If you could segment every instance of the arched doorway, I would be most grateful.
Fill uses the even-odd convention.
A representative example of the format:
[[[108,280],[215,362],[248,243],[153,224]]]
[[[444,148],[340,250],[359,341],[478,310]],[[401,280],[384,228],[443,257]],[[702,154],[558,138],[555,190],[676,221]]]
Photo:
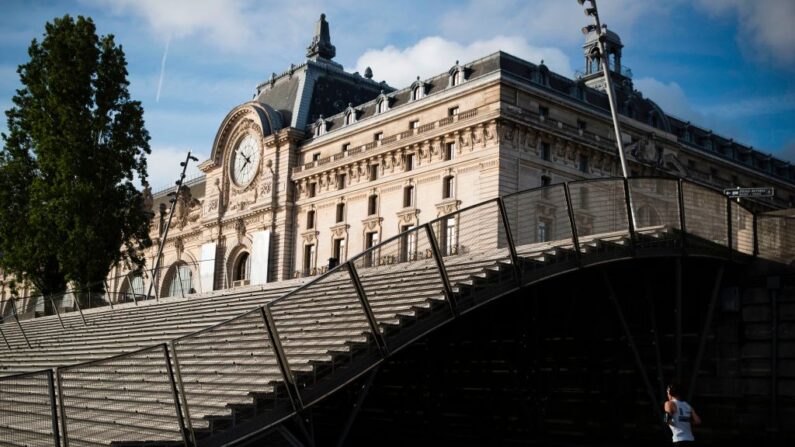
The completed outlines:
[[[183,261],[179,261],[170,267],[166,275],[163,285],[163,297],[176,297],[188,295],[196,292],[194,285],[193,272],[188,264]]]
[[[127,302],[134,301],[146,298],[145,293],[146,293],[142,274],[139,272],[135,272],[127,275],[121,285],[117,299],[118,302]]]
[[[233,287],[236,287],[250,284],[251,265],[251,261],[249,253],[243,250],[238,256],[233,265],[233,272],[232,276],[233,280]]]

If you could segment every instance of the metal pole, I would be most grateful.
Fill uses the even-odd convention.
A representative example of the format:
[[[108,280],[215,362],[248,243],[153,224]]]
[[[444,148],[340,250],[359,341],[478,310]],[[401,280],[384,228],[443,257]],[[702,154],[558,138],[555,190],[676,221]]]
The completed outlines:
[[[14,312],[14,316],[20,330],[29,348],[33,348],[32,347],[26,335],[24,330],[18,317],[18,313],[14,298],[11,301],[13,308]]]
[[[623,177],[628,179],[628,174],[624,152],[624,148],[620,129],[614,90],[612,79],[610,75],[609,59],[604,46],[605,35],[598,15],[596,0],[588,0],[591,2],[593,14],[588,15],[592,15],[595,23],[595,30],[598,36],[597,41],[597,45],[598,49],[606,85],[606,92],[608,96],[610,108],[620,160]]]
[[[687,401],[691,402],[695,392],[695,387],[705,350],[710,327],[712,323],[715,308],[721,285],[725,267],[722,263],[718,269],[713,287],[712,292],[708,306],[707,313],[700,336],[697,354],[695,360],[688,389]]]
[[[55,312],[63,329],[65,329],[64,322],[63,324],[62,318],[59,311],[57,306],[52,298],[52,295],[50,295],[49,298]]]
[[[169,341],[174,363],[174,370],[176,378],[176,383],[178,387],[180,395],[182,399],[182,403],[184,410],[184,418],[187,423],[187,429],[190,434],[191,441],[193,446],[197,445],[194,431],[192,426],[192,422],[186,394],[184,389],[184,385],[181,373],[181,369],[174,340]]]
[[[52,422],[53,437],[54,445],[56,446],[60,446],[60,440],[58,424],[57,408],[55,395],[53,373],[51,369],[46,370],[48,385],[48,391],[50,402],[50,406]]]
[[[386,358],[389,353],[388,347],[382,333],[380,332],[377,321],[367,298],[364,290],[353,262],[348,261],[346,266],[351,278],[353,284],[358,296],[371,330],[373,333],[373,337],[383,357]]]
[[[74,303],[78,310],[82,320],[84,324],[84,326],[87,325],[86,321],[84,316],[80,305],[79,304],[79,300],[75,297],[74,296],[74,291],[73,293],[73,299]]]
[[[286,354],[280,340],[274,319],[270,307],[270,303],[260,308],[271,346],[275,353],[278,366],[283,378],[288,396],[295,412],[301,411],[304,408],[302,400],[294,379]]]
[[[424,224],[426,229],[426,233],[440,274],[448,304],[453,315],[457,317],[458,315],[455,299],[449,279],[442,258],[438,243],[429,223]]]
[[[159,244],[158,251],[152,270],[153,281],[151,282],[147,297],[151,295],[153,290],[155,273],[158,269],[161,258],[176,205],[177,200],[177,196],[181,187],[186,174],[187,167],[190,160],[198,161],[197,157],[192,157],[190,149],[187,154],[185,162],[181,162],[182,168],[180,178],[176,183],[176,192],[171,203],[171,208],[167,222]],[[159,300],[158,295],[155,299]]]
[[[7,339],[1,327],[0,328],[0,334],[2,337],[9,350],[11,350],[12,349],[10,344]]]
[[[623,331],[633,355],[636,366],[641,375],[648,395],[654,408],[655,413],[658,421],[662,422],[662,414],[659,402],[646,372],[646,369],[643,363],[629,327],[625,319],[623,312],[616,296],[608,275],[606,271],[602,269],[602,275],[606,286],[608,290],[608,297],[611,302],[618,317]]]
[[[175,381],[171,362],[169,356],[167,343],[163,343],[162,346],[164,359],[170,386],[171,388],[176,413],[182,439],[186,447],[190,445],[187,437],[186,432],[183,414],[180,407],[180,402],[179,395]],[[191,435],[192,437],[192,430]]]
[[[572,236],[572,240],[576,252],[576,256],[579,264],[581,264],[581,260],[582,254],[579,239],[575,216],[569,187],[569,183],[563,183],[564,191],[571,231]]]
[[[522,283],[522,271],[520,263],[520,260],[516,251],[515,245],[511,229],[509,224],[508,217],[503,198],[498,196],[497,203],[499,209],[500,215],[506,235],[511,261],[513,265],[514,275],[517,283],[520,287]]]
[[[61,419],[62,433],[63,443],[63,447],[69,447],[69,440],[67,428],[67,418],[65,410],[64,396],[63,389],[63,382],[60,368],[56,368],[56,379],[58,390],[58,400],[60,409]]]

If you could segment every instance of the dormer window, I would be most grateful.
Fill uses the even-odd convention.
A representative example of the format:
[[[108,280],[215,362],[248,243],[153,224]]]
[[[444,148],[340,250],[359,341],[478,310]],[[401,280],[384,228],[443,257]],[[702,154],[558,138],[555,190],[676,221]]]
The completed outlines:
[[[313,125],[313,133],[314,137],[318,137],[324,135],[327,129],[327,122],[324,120],[322,114],[318,119]]]
[[[357,122],[357,117],[358,111],[349,104],[347,109],[345,110],[344,115],[344,125],[347,126],[353,124]]]
[[[542,59],[538,72],[538,80],[541,85],[548,86],[549,84],[549,70]]]
[[[465,68],[459,65],[458,61],[456,61],[456,64],[448,70],[449,78],[448,86],[453,87],[459,85],[465,81],[466,81],[466,73]]]
[[[418,76],[416,81],[411,85],[411,100],[414,101],[418,100],[424,97],[426,93],[426,87],[424,83],[420,81],[419,76]]]
[[[376,114],[384,113],[389,110],[389,98],[383,92],[379,95],[376,100]]]

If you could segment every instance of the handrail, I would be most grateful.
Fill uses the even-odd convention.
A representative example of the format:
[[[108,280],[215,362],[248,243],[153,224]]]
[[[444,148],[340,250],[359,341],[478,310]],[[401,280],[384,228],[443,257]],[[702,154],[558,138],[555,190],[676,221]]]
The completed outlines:
[[[433,229],[434,224],[481,207],[496,205],[499,218],[505,227],[508,253],[516,268],[519,263],[514,231],[509,222],[505,207],[505,198],[513,197],[517,194],[525,194],[547,188],[561,188],[561,183],[542,187],[534,188],[484,201],[436,218],[391,237],[363,251],[337,266],[273,300],[263,305],[259,305],[233,317],[191,333],[171,339],[170,341],[100,359],[93,360],[71,365],[59,366],[56,371],[59,386],[58,392],[62,394],[62,372],[84,367],[100,365],[108,362],[161,348],[168,365],[167,372],[173,392],[179,425],[183,436],[187,436],[180,404],[184,406],[185,413],[189,413],[180,374],[180,363],[174,349],[174,342],[205,333],[257,312],[261,314],[268,334],[270,348],[276,357],[296,412],[302,408],[302,398],[295,388],[286,355],[271,312],[275,306],[331,277],[345,269],[362,306],[373,340],[382,352],[382,358],[391,354],[387,344],[379,330],[379,323],[373,313],[367,292],[357,271],[355,263],[376,251],[381,250],[413,233],[420,234],[426,232],[437,267],[434,277],[438,275],[454,314],[458,313],[447,275],[447,266],[440,252]],[[580,205],[575,206],[572,202],[570,191],[570,185],[587,185],[601,182],[614,184],[620,181],[624,189],[624,194],[614,202],[607,201],[608,206],[626,205],[627,220],[625,230],[633,240],[639,230],[632,216],[636,211],[630,201],[633,180],[646,178],[676,183],[676,197],[670,197],[677,202],[679,222],[683,249],[686,239],[688,219],[686,213],[685,185],[692,184],[704,189],[703,185],[681,179],[657,177],[633,177],[627,181],[620,177],[611,178],[589,179],[562,183],[569,222],[571,226],[571,237],[568,241],[573,242],[578,259],[582,257],[577,218],[574,212]],[[755,256],[759,251],[758,220],[781,219],[787,222],[795,221],[795,217],[768,215],[743,208],[753,216],[753,240]],[[728,220],[720,224],[726,232],[729,257],[734,256],[733,240],[732,201],[725,199]],[[23,336],[27,340],[16,312],[16,305],[13,299],[14,315],[22,331]],[[713,188],[704,188],[719,197],[724,197],[721,193]],[[64,439],[68,443],[65,419],[63,423]],[[524,280],[520,277],[515,287],[522,287]],[[187,430],[193,435],[189,417]],[[63,415],[63,396],[59,398]],[[502,244],[498,235],[497,245]],[[695,247],[692,254],[698,255]],[[168,356],[171,348],[173,357]],[[582,264],[578,262],[577,268],[581,268]],[[592,231],[591,236],[598,235]]]

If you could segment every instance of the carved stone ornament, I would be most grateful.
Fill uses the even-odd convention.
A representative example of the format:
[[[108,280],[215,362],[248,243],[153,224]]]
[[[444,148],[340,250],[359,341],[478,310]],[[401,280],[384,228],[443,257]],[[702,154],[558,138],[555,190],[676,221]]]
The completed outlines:
[[[362,223],[366,230],[370,231],[374,231],[378,229],[379,229],[382,218],[375,216],[363,220]]]
[[[437,218],[451,213],[457,211],[460,205],[461,201],[454,199],[449,199],[436,204],[437,212]]]
[[[246,227],[244,219],[241,218],[236,220],[235,224],[235,228],[238,239],[238,240],[242,240],[246,233]]]
[[[175,216],[177,227],[183,229],[188,224],[196,221],[202,215],[202,209],[201,202],[197,199],[192,197],[192,194],[189,187],[185,185],[181,186],[177,195],[177,201],[175,209]]]
[[[350,226],[349,225],[344,223],[340,223],[330,228],[332,233],[333,238],[343,238],[347,236],[347,230],[348,230]]]
[[[398,219],[402,225],[412,224],[416,225],[418,218],[419,210],[413,208],[410,209],[404,210],[397,213]]]
[[[184,243],[182,239],[177,237],[174,241],[174,246],[177,253],[178,257],[180,256],[184,249]]]

